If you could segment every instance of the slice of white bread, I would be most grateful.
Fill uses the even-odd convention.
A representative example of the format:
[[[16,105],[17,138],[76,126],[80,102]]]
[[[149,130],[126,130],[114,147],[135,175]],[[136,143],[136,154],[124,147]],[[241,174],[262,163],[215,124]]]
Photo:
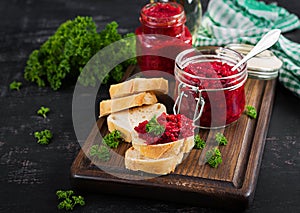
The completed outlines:
[[[185,140],[184,145],[182,150],[184,154],[185,153],[189,153],[193,148],[195,144],[194,140],[194,136],[189,136],[191,137],[185,138]]]
[[[168,82],[166,79],[162,78],[136,78],[117,84],[111,85],[109,91],[111,99],[127,96],[138,93],[150,91],[166,94],[168,93]]]
[[[134,131],[135,133],[134,127],[138,126],[139,123],[144,121],[145,120],[150,120],[153,116],[157,116],[157,117],[163,113],[164,112],[166,112],[166,108],[163,104],[159,103],[155,103],[157,104],[150,105],[146,105],[132,108],[118,112],[110,114],[107,118],[107,122],[108,130],[111,132],[115,130],[119,130],[120,131],[123,138],[126,142],[132,142],[132,137]]]
[[[117,112],[134,107],[145,105],[150,105],[158,102],[155,94],[152,92],[142,92],[144,93],[140,93],[124,97],[114,99],[104,100],[100,102],[100,117],[116,112]]]
[[[180,152],[187,153],[194,147],[194,136],[189,137],[184,139],[181,139],[177,141],[162,144],[148,145],[147,145],[143,139],[138,138],[136,133],[134,133],[134,136],[132,142],[132,146],[137,150],[143,155],[146,157],[153,159],[158,159],[162,157],[163,156],[167,157],[175,155],[178,155]]]
[[[141,171],[150,173],[155,174],[163,175],[168,174],[174,171],[175,170],[177,165],[180,164],[183,158],[183,152],[181,152],[177,155],[173,155],[168,157],[163,157],[158,159],[154,159],[148,158],[144,156],[137,150],[132,147],[126,151],[125,156],[125,167],[128,169],[135,171]]]
[[[192,149],[194,145],[194,136],[192,136],[185,139],[180,140],[184,141],[183,145],[177,154],[170,152],[172,149],[169,150],[163,154],[160,158],[156,159],[150,158],[145,156],[141,154],[142,153],[133,147],[130,147],[125,153],[125,167],[128,169],[135,171],[142,171],[150,173],[155,174],[165,175],[175,171],[176,168],[182,161],[185,154],[185,157],[189,154]],[[159,146],[157,145],[151,145],[154,146]],[[171,143],[175,143],[177,142],[173,142]]]

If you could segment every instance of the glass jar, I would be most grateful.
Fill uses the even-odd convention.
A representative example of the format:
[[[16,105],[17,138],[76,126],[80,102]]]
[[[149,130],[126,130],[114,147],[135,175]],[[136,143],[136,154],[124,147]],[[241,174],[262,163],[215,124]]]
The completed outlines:
[[[187,27],[193,36],[196,33],[201,23],[202,15],[202,10],[201,1],[199,0],[152,0],[149,2],[176,2],[181,4],[184,8],[185,13],[186,17],[186,23],[185,23]]]
[[[137,47],[137,57],[139,66],[142,71],[155,70],[164,71],[174,75],[174,63],[176,55],[183,50],[191,47],[192,43],[192,37],[187,27],[185,26],[186,18],[183,7],[179,4],[175,2],[168,2],[164,3],[158,2],[150,3],[143,7],[140,13],[140,18],[141,26],[136,29],[137,41],[136,43]]]
[[[246,63],[242,64],[237,70],[231,72],[231,68],[240,61],[243,57],[240,53],[226,48],[216,47],[199,50],[193,48],[181,52],[176,58],[175,71],[176,87],[177,87],[175,104],[173,109],[175,114],[180,113],[194,120],[195,126],[202,128],[220,128],[226,126],[239,119],[245,108],[245,98],[244,85],[247,79],[247,70]]]

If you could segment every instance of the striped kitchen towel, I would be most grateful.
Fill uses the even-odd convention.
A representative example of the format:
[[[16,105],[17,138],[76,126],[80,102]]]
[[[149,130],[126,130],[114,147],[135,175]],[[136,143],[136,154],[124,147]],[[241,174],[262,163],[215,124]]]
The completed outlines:
[[[280,29],[283,33],[300,27],[299,18],[295,15],[290,13],[285,9],[274,4],[267,4],[263,2],[254,0],[210,0],[207,10],[202,19],[202,25],[195,36],[194,46],[203,46],[216,45],[221,46],[233,43],[237,43],[256,44],[263,34],[267,33],[271,29]],[[277,57],[283,61],[283,66],[279,73],[279,81],[287,88],[300,97],[300,44],[291,41],[281,35],[279,40],[271,49]]]

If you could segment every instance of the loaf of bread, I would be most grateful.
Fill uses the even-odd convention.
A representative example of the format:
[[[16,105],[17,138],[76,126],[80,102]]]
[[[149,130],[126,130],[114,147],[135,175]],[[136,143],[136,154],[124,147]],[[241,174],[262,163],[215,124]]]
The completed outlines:
[[[117,84],[111,85],[109,90],[110,96],[112,99],[116,98],[123,97],[143,92],[151,91],[155,93],[160,93],[167,94],[168,92],[168,82],[166,79],[162,78],[136,78]]]
[[[127,110],[122,110],[122,111],[110,114],[107,118],[107,122],[108,130],[111,132],[115,130],[119,130],[120,131],[123,138],[126,142],[131,142],[132,140],[132,136],[134,133],[134,127],[138,125],[141,122],[145,120],[149,120],[154,116],[158,116],[164,112],[166,112],[166,108],[163,104],[159,103],[158,103],[150,105],[146,105],[138,107],[131,108]]]
[[[116,98],[114,99],[104,100],[100,102],[100,117],[113,113],[121,111],[127,109],[139,106],[146,105],[150,105],[158,102],[155,94],[152,92],[143,92],[141,93],[140,93],[124,97]]]

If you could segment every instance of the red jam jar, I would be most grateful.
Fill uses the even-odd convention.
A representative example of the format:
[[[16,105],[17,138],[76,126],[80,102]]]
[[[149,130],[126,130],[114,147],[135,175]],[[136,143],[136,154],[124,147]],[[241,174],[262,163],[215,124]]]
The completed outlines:
[[[136,29],[135,33],[137,36],[136,46],[138,63],[142,71],[156,70],[163,71],[174,74],[175,57],[182,51],[188,48],[191,48],[192,42],[192,36],[188,29],[185,25],[186,19],[185,13],[183,7],[179,4],[175,2],[168,2],[164,3],[158,2],[148,4],[141,9],[140,18],[141,26]]]
[[[176,58],[175,70],[174,70],[176,82],[176,99],[174,107],[174,114],[181,113],[194,120],[195,126],[202,128],[220,128],[226,126],[239,119],[244,110],[245,106],[245,97],[244,86],[247,79],[247,67],[245,62],[237,69],[231,72],[231,68],[244,57],[240,54],[232,50],[224,48],[212,47],[213,48],[198,50],[193,48],[181,52]]]

